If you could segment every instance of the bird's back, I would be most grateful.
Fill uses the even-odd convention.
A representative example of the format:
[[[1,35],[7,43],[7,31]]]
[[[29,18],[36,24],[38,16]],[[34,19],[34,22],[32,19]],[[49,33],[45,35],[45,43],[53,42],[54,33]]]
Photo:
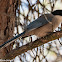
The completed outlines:
[[[55,17],[51,14],[46,14],[44,15],[43,15],[38,18],[34,21],[32,22],[28,25],[27,25],[25,29],[29,31],[35,29],[39,27],[41,27],[48,23],[49,22],[47,21],[51,22],[53,17]],[[46,18],[47,18],[47,19],[46,20]],[[48,18],[48,21],[47,20]]]

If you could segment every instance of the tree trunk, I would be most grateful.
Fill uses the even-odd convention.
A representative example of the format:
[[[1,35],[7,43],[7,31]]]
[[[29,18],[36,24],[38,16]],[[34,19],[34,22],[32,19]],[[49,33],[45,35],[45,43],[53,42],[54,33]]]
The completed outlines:
[[[0,46],[2,44],[9,39],[13,37],[14,26],[15,20],[15,6],[16,0],[1,0],[0,3]],[[5,57],[6,53],[8,53],[12,48],[12,43],[10,46],[3,48],[0,50],[0,59],[4,59],[2,58]]]

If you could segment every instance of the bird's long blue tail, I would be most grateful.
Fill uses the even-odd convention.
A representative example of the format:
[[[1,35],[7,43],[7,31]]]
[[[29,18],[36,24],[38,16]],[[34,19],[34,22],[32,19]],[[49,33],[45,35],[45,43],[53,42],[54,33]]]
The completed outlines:
[[[1,45],[0,44],[0,48],[1,48],[7,44],[8,43],[9,43],[22,35],[25,34],[26,31],[24,31],[24,32],[16,36],[9,40],[5,42]]]

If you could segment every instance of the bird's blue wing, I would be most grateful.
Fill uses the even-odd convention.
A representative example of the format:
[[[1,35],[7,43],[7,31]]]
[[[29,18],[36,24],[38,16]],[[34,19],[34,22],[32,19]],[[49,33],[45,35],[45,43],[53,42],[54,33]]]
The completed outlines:
[[[44,15],[43,15],[37,19],[29,24],[26,28],[28,31],[31,30],[35,29],[41,26],[43,26],[49,22],[45,19]],[[5,42],[1,45],[0,44],[0,48],[5,47],[6,44],[7,46],[7,43],[11,43],[11,41],[12,41],[24,34],[25,34],[26,31],[24,31],[24,32],[16,36],[9,40]],[[52,21],[53,15],[49,14],[46,14],[46,18],[47,17],[49,21]]]
[[[49,21],[52,21],[53,15],[51,14],[45,14],[45,16],[43,15],[38,18],[34,21],[32,22],[28,25],[27,25],[26,29],[29,30],[27,31],[35,29],[48,23],[48,22],[45,17],[46,16]]]

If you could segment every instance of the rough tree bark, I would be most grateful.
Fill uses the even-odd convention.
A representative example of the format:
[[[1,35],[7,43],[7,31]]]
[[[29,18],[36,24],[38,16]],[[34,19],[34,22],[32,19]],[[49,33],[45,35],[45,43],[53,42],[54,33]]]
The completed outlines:
[[[14,26],[15,18],[15,8],[16,0],[0,0],[0,46],[2,44],[9,39],[13,37]],[[6,48],[1,49],[0,52],[0,59],[4,59],[3,58],[12,48],[12,44],[10,45]]]
[[[40,46],[48,42],[53,40],[58,39],[61,37],[62,37],[62,31],[56,31],[58,32],[54,32],[48,35],[43,38],[43,37],[34,41],[35,42],[31,42],[27,44],[22,46],[10,51],[4,58],[7,59],[13,59],[17,56],[22,54],[23,53],[27,52],[28,50],[32,50],[32,49]]]

